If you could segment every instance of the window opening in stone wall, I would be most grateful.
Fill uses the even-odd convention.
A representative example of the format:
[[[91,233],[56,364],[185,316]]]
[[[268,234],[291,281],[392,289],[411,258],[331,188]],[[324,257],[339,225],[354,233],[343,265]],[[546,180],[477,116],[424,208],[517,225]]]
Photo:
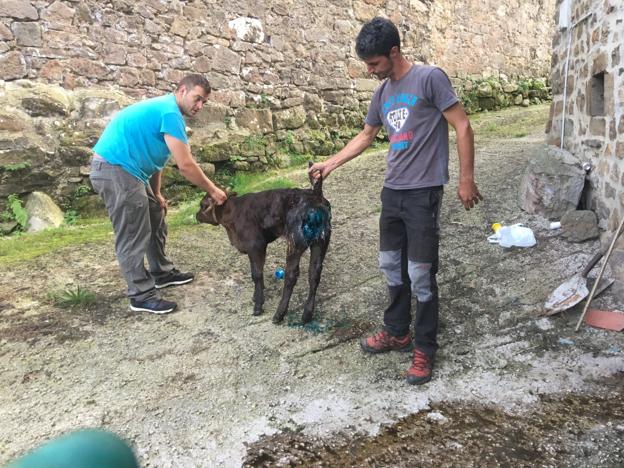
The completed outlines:
[[[604,89],[604,79],[605,73],[601,71],[600,73],[593,75],[591,79],[591,93],[590,100],[591,98],[590,110],[591,116],[605,116]]]

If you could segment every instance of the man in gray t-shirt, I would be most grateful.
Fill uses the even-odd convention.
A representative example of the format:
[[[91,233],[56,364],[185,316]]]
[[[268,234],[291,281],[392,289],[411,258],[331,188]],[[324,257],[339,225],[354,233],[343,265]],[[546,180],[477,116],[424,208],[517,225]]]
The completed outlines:
[[[365,122],[372,127],[385,126],[390,143],[387,159],[387,168],[384,187],[396,190],[412,189],[445,185],[448,181],[448,124],[442,112],[459,102],[446,74],[437,67],[412,65],[399,80],[385,80],[377,89],[373,95]]]
[[[437,283],[439,236],[439,215],[444,184],[448,183],[448,122],[456,129],[460,168],[458,196],[467,211],[482,199],[474,180],[474,141],[471,126],[446,74],[438,67],[411,64],[401,53],[399,34],[395,24],[378,16],[363,26],[356,40],[356,53],[366,63],[369,72],[383,81],[373,95],[365,121],[364,129],[339,152],[324,162],[315,164],[308,170],[312,176],[326,178],[333,170],[359,155],[372,144],[383,125],[391,142],[387,157],[387,169],[381,197],[379,264],[388,284],[390,303],[384,313],[384,327],[379,333],[362,339],[360,343],[363,350],[370,353],[413,350],[412,363],[407,372],[407,381],[411,384],[423,384],[430,380],[437,347],[438,317],[438,290]],[[411,301],[414,296],[417,302],[413,338],[409,331],[412,323]]]

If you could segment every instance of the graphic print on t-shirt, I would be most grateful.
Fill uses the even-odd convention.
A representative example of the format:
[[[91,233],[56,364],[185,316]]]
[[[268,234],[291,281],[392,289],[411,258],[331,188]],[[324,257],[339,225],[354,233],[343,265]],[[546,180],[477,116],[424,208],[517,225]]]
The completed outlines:
[[[409,111],[407,107],[402,107],[389,112],[387,113],[386,118],[389,124],[394,128],[395,132],[399,132],[402,127],[407,119],[409,115]]]
[[[395,132],[390,132],[390,142],[393,150],[403,150],[408,148],[411,140],[413,139],[413,130],[401,132],[401,130],[410,116],[410,108],[414,107],[419,99],[417,95],[406,93],[400,93],[398,94],[389,96],[383,105],[383,110],[385,114],[385,118],[388,126],[392,128]],[[396,105],[401,107],[394,108]]]

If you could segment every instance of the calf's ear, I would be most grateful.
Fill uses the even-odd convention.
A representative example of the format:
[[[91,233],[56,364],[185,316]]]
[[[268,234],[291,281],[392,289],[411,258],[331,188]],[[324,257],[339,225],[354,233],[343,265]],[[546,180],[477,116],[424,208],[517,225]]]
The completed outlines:
[[[202,198],[200,201],[200,204],[203,204],[207,202],[209,198],[208,194],[206,193]]]
[[[206,193],[200,202],[200,209],[205,209],[211,207],[214,203],[213,199],[211,198],[209,194]]]

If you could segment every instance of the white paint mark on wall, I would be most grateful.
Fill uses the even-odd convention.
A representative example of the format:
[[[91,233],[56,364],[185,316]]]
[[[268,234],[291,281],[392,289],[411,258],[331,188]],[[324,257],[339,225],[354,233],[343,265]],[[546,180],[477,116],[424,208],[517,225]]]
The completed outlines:
[[[233,20],[228,23],[229,27],[235,31],[238,39],[249,42],[258,43],[263,43],[265,35],[262,24],[260,20],[256,18],[246,17],[240,17]]]

